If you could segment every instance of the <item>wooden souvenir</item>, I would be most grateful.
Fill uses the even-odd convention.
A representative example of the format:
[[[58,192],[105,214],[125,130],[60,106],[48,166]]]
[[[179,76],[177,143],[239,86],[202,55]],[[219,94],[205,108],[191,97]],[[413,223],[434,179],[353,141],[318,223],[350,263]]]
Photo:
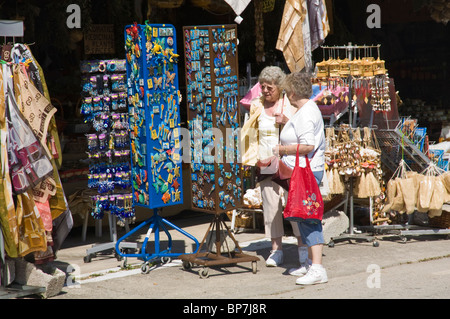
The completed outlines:
[[[363,71],[362,75],[366,77],[370,77],[374,75],[374,64],[375,66],[374,60],[372,57],[369,57],[362,59],[362,67]]]
[[[329,72],[329,77],[333,78],[334,77],[339,77],[340,73],[340,61],[338,60],[334,60],[334,59],[328,64]]]
[[[379,75],[386,74],[387,70],[385,68],[385,61],[380,59],[379,56],[375,62],[374,69],[374,75]]]
[[[317,68],[317,73],[316,77],[319,78],[326,78],[329,76],[328,67],[327,61],[323,60],[325,61],[319,62],[316,64]]]
[[[346,77],[350,75],[350,69],[351,63],[348,58],[346,58],[340,62],[340,69],[339,71],[340,77]]]
[[[350,74],[353,76],[361,76],[363,72],[362,68],[362,64],[360,59],[354,59],[356,60],[352,60],[350,64]]]

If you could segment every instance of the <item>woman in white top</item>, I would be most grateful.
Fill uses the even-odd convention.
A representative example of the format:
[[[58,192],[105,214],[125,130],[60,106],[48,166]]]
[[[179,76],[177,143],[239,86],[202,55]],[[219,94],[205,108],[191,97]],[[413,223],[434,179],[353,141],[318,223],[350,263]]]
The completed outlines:
[[[241,131],[241,143],[245,145],[242,157],[242,165],[255,165],[257,160],[264,160],[272,155],[272,148],[279,143],[279,132],[280,126],[276,123],[274,113],[282,114],[288,118],[292,116],[295,109],[290,105],[289,101],[282,93],[280,85],[286,74],[279,67],[273,66],[268,66],[261,71],[258,80],[262,89],[262,96],[253,100],[250,107],[250,116],[244,125]],[[282,199],[284,192],[283,188],[276,183],[272,181],[271,176],[259,181],[261,192],[266,237],[271,238],[272,249],[270,255],[265,262],[267,266],[275,267],[283,263],[282,238],[284,232],[282,210],[283,212]],[[299,241],[299,246],[302,245],[297,223],[293,222],[291,223],[294,234]],[[250,138],[250,143],[244,142]]]
[[[290,167],[294,169],[297,149],[298,146],[300,158],[299,165],[303,167],[306,165],[304,156],[308,156],[310,161],[310,165],[318,184],[321,182],[324,172],[324,158],[325,144],[324,125],[322,115],[316,104],[310,98],[312,94],[312,87],[311,76],[305,73],[298,72],[287,75],[282,84],[290,103],[296,108],[295,114],[289,119],[282,115],[276,114],[277,123],[285,124],[280,136],[280,145],[273,147],[273,153],[278,154],[282,156],[282,161]],[[324,243],[321,220],[303,220],[298,223],[302,240],[308,247],[308,262],[300,265],[299,269],[291,269],[289,273],[296,276],[300,276],[295,283],[299,284],[314,284],[327,282],[327,275],[325,270],[322,265],[322,251]]]

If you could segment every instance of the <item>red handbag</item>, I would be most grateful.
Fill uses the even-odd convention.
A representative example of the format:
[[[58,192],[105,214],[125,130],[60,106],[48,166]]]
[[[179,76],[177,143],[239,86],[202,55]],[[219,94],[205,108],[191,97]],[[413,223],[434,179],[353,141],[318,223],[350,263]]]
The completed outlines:
[[[260,181],[264,180],[266,178],[270,177],[278,171],[278,168],[280,160],[277,156],[271,156],[263,160],[258,160],[256,164],[256,172],[257,180]]]
[[[278,165],[278,169],[275,174],[272,175],[272,180],[276,183],[283,187],[285,190],[289,190],[290,181],[293,171],[293,169],[292,169],[288,166],[280,159]]]
[[[309,157],[305,155],[306,167],[299,167],[299,153],[297,147],[296,161],[290,181],[290,184],[286,206],[283,213],[284,218],[291,221],[312,220],[322,220],[324,209],[324,205],[321,193],[317,182],[310,167]]]

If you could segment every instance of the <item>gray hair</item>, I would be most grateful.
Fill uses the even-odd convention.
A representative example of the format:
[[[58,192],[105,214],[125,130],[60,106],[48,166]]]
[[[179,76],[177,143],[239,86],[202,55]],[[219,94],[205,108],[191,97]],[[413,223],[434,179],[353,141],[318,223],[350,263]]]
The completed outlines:
[[[311,74],[303,72],[296,72],[287,75],[281,84],[281,86],[288,96],[292,93],[296,96],[300,98],[304,98],[309,99],[312,94],[312,84],[311,80],[312,78]]]
[[[266,66],[261,72],[259,76],[258,81],[260,84],[265,83],[272,83],[276,85],[279,88],[286,75],[280,67],[274,66]]]

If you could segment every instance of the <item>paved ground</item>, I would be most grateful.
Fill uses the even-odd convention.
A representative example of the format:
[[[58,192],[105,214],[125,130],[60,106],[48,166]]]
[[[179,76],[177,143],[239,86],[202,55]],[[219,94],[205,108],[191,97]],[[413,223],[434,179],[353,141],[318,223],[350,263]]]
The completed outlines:
[[[323,261],[328,273],[329,283],[304,287],[295,284],[295,278],[287,274],[287,269],[297,266],[297,251],[293,237],[283,237],[285,261],[281,267],[275,268],[265,267],[264,260],[269,255],[270,245],[262,231],[237,233],[235,237],[246,254],[259,257],[256,274],[252,274],[252,264],[247,262],[210,268],[206,279],[200,278],[198,271],[203,268],[197,264],[187,271],[183,268],[181,260],[176,258],[167,264],[158,263],[151,268],[147,274],[141,273],[140,266],[142,262],[136,258],[127,258],[128,271],[123,269],[123,261],[119,261],[111,254],[100,254],[87,264],[83,260],[87,249],[95,243],[108,242],[107,236],[96,238],[92,229],[88,234],[88,242],[81,243],[81,235],[74,230],[58,254],[57,265],[64,269],[73,269],[75,277],[68,277],[67,284],[61,293],[52,299],[187,299],[181,302],[189,305],[189,299],[213,300],[218,299],[296,299],[315,298],[350,299],[354,298],[385,299],[403,299],[407,298],[446,299],[450,298],[450,240],[443,236],[412,236],[404,243],[397,237],[378,237],[379,247],[373,247],[371,242],[345,241],[337,242],[333,248],[324,247]],[[201,241],[212,219],[212,215],[198,215],[183,219],[176,218],[172,222]],[[173,252],[192,252],[193,241],[170,229],[173,239]],[[137,240],[142,242],[147,227]],[[167,238],[161,234],[161,246]]]

